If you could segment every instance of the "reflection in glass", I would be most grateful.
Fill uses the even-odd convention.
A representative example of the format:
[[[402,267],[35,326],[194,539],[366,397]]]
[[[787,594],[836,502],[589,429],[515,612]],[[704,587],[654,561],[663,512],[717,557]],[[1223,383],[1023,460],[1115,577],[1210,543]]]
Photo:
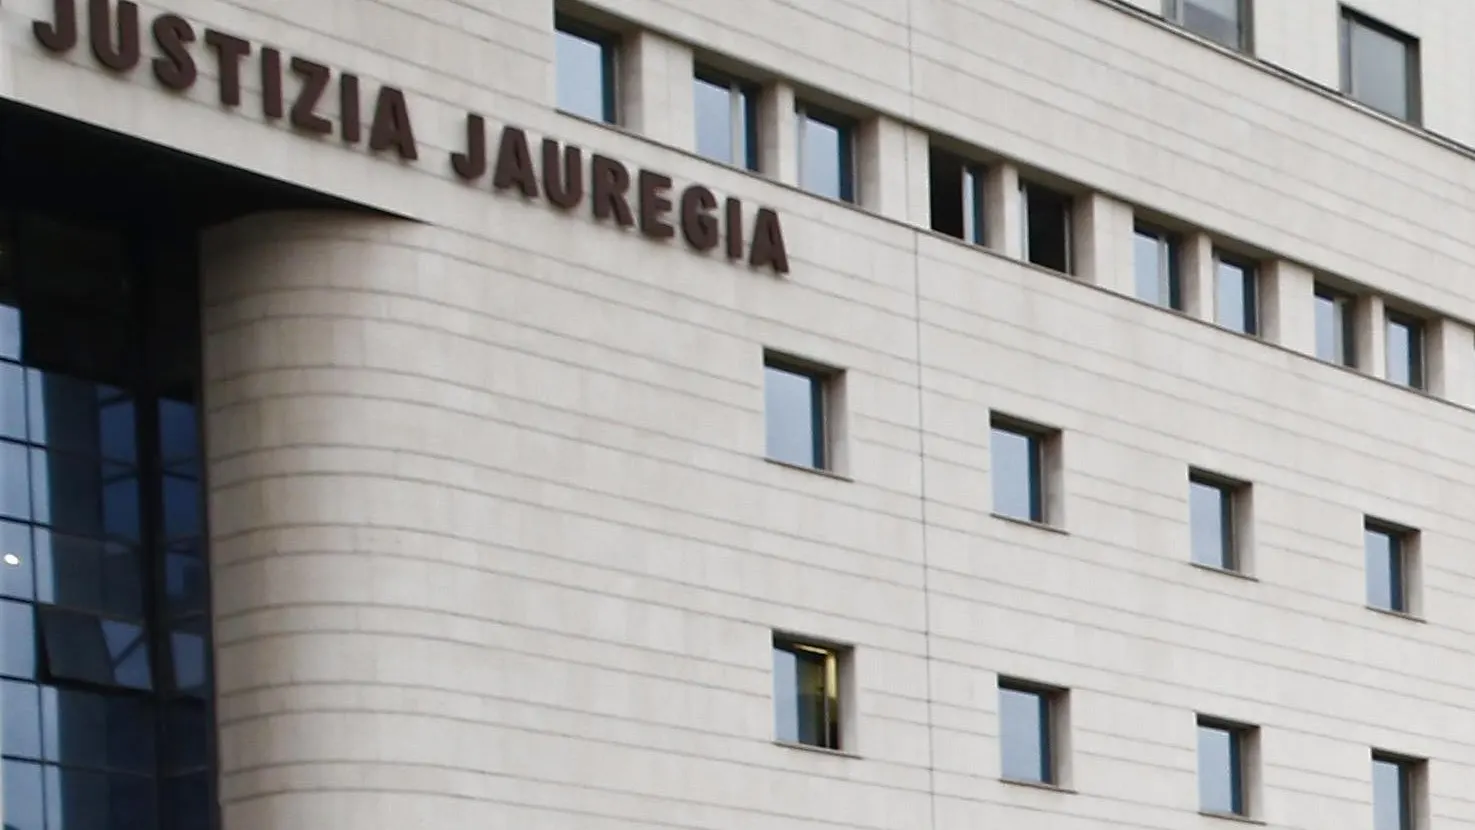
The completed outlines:
[[[1193,562],[1227,570],[1234,568],[1231,540],[1231,495],[1224,486],[1201,480],[1190,480],[1190,526]]]
[[[152,685],[148,644],[143,627],[137,624],[105,619],[52,607],[41,608],[43,645],[50,676],[57,679],[73,680],[98,685],[148,690]]]
[[[1244,36],[1241,9],[1241,0],[1169,0],[1168,5],[1171,18],[1188,30],[1229,48],[1238,49],[1244,48],[1247,40]]]
[[[1375,757],[1373,761],[1373,788],[1374,830],[1413,830],[1408,768],[1405,764],[1387,759]]]
[[[777,643],[774,647],[774,684],[776,715],[776,734],[777,740],[830,749],[840,749],[837,664],[834,655],[827,650],[795,644]]]
[[[1134,237],[1134,274],[1137,298],[1166,308],[1181,309],[1180,294],[1176,259],[1177,247],[1172,238],[1163,233],[1138,227]]]
[[[4,785],[0,803],[3,807],[4,830],[45,830],[45,810],[43,798],[43,780],[42,767],[38,764],[6,759],[0,767],[0,785]]]
[[[130,546],[38,530],[36,536],[38,599],[42,602],[129,619],[141,619],[144,614],[144,576],[138,551]]]
[[[1353,338],[1352,297],[1318,286],[1315,297],[1316,354],[1319,359],[1347,366],[1354,366]]]
[[[1423,358],[1423,333],[1421,323],[1414,319],[1390,313],[1387,320],[1386,335],[1387,379],[1395,383],[1414,388],[1424,388]]]
[[[993,512],[1003,516],[1034,522],[1044,522],[1042,466],[1042,449],[1039,437],[1022,431],[996,426],[991,429],[990,465],[993,494]]]
[[[1403,575],[1404,565],[1400,535],[1386,530],[1370,527],[1365,530],[1365,552],[1367,583],[1367,602],[1371,607],[1394,611],[1405,611],[1405,595]]]
[[[1342,22],[1342,57],[1343,91],[1356,100],[1374,109],[1399,119],[1412,120],[1415,116],[1411,94],[1413,85],[1411,75],[1415,63],[1412,43],[1396,36],[1393,32],[1359,17],[1345,13]]]
[[[147,698],[110,696],[75,690],[47,688],[42,692],[45,753],[46,761],[72,766],[147,774],[152,774],[155,764],[155,729],[152,705]]]
[[[1041,692],[1001,687],[999,694],[1000,718],[1000,741],[1002,756],[1001,776],[1012,780],[1048,783],[1052,781],[1049,720],[1049,697]]]
[[[765,370],[765,415],[767,434],[767,456],[771,459],[791,464],[821,469],[825,468],[822,399],[823,382],[817,377],[775,365],[766,365]]]
[[[0,437],[21,441],[25,440],[27,432],[26,417],[27,411],[25,381],[25,372],[20,366],[10,363],[0,363]]]
[[[757,94],[746,85],[715,72],[699,68],[694,77],[694,96],[697,152],[708,159],[757,171],[756,107]]]
[[[797,111],[800,157],[800,186],[811,193],[847,202],[854,200],[854,183],[852,135],[850,126],[839,117],[821,115],[801,107]]]
[[[110,775],[98,772],[52,767],[47,767],[45,771],[47,793],[65,794],[65,799],[48,797],[47,816],[49,827],[81,828],[103,830],[118,830],[153,827],[157,824],[155,787],[151,778],[121,774]]]
[[[1228,728],[1200,724],[1198,728],[1198,772],[1201,810],[1208,813],[1243,814],[1242,774],[1238,733]]]
[[[593,120],[615,123],[613,45],[595,37],[593,32],[574,31],[561,25],[555,35],[556,45],[557,108],[565,112]]]
[[[24,445],[0,440],[0,516],[24,520],[31,519],[31,510],[30,483],[28,474],[30,454]]]
[[[8,521],[0,521],[0,557],[13,557],[14,564],[0,558],[0,596],[21,599],[32,599],[34,595],[35,568],[31,540],[31,530],[29,525]]]
[[[20,314],[17,307],[7,302],[0,301],[0,359],[15,360],[20,359],[21,339]]]
[[[1255,269],[1247,264],[1224,258],[1219,258],[1216,269],[1216,314],[1218,325],[1245,334],[1257,334],[1258,313]]]

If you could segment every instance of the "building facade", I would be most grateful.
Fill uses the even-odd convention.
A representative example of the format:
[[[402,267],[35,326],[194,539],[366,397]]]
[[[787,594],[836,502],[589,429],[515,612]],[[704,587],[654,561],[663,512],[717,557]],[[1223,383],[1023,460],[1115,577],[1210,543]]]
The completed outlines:
[[[1465,240],[1475,214],[1475,53],[1448,39],[1475,24],[1465,0],[753,0],[739,4],[656,0],[0,0],[0,813],[6,830],[304,830],[324,827],[771,830],[1270,826],[1386,830],[1475,827],[1475,568],[1465,546],[1475,540],[1475,247]]]

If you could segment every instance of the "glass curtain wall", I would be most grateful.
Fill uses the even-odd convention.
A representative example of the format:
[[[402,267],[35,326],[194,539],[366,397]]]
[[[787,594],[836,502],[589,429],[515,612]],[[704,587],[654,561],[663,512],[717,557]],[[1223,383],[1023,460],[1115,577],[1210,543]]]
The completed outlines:
[[[0,703],[4,830],[206,830],[213,824],[213,723],[198,384],[199,345],[194,233],[128,232],[0,212]]]

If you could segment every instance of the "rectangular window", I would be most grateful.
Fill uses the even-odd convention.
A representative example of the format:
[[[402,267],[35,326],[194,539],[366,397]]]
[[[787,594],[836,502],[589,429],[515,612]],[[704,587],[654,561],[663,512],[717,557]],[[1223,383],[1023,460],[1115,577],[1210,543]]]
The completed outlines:
[[[1243,571],[1245,564],[1241,549],[1238,529],[1243,519],[1239,514],[1247,498],[1247,485],[1199,471],[1189,471],[1189,511],[1192,561],[1198,564],[1229,571]]]
[[[613,125],[618,121],[617,109],[616,64],[619,42],[619,36],[559,15],[555,20],[557,99],[557,106],[560,111]]]
[[[758,170],[757,108],[759,93],[756,85],[698,65],[694,74],[694,108],[697,152],[708,159],[754,171]]]
[[[1238,332],[1251,335],[1259,335],[1258,276],[1256,266],[1247,260],[1222,252],[1216,252],[1216,317],[1219,325]]]
[[[833,750],[842,750],[845,737],[842,733],[842,660],[848,656],[846,652],[838,648],[807,643],[776,635],[773,640],[775,716],[776,740],[783,742]]]
[[[1057,743],[1061,734],[1057,722],[1066,697],[1064,691],[1035,684],[1001,678],[999,682],[999,697],[1001,765],[1001,777],[1007,780],[1056,785],[1060,782]]]
[[[1198,767],[1200,811],[1211,814],[1242,816],[1250,816],[1250,803],[1247,776],[1250,752],[1255,732],[1254,728],[1199,716],[1198,722]]]
[[[765,402],[766,448],[768,458],[787,464],[825,470],[831,468],[827,424],[827,391],[834,374],[831,370],[821,369],[787,358],[769,354],[765,356],[764,386]]]
[[[811,193],[846,202],[856,202],[854,145],[855,129],[854,120],[800,103],[796,106],[799,152],[799,176],[800,186]]]
[[[1424,332],[1423,320],[1388,310],[1386,314],[1386,342],[1387,380],[1416,389],[1425,389]]]
[[[1349,367],[1356,366],[1355,337],[1355,319],[1354,315],[1356,298],[1349,294],[1318,284],[1315,289],[1316,356],[1321,360]]]
[[[1396,118],[1415,123],[1420,121],[1420,69],[1419,40],[1343,6],[1341,21],[1341,91],[1353,99],[1373,109]]]
[[[1164,16],[1172,22],[1200,36],[1229,48],[1249,52],[1250,48],[1249,0],[1164,0]]]
[[[1373,810],[1374,814],[1373,830],[1418,830],[1420,823],[1416,810],[1419,790],[1422,785],[1425,762],[1381,752],[1373,751],[1372,757]]]
[[[1412,575],[1415,551],[1416,533],[1410,530],[1369,519],[1365,521],[1365,546],[1367,602],[1370,607],[1401,613],[1412,613]]]
[[[929,152],[930,202],[931,226],[933,230],[979,245],[985,245],[984,202],[985,170],[983,166],[934,145]]]
[[[1182,311],[1183,307],[1179,261],[1180,247],[1177,235],[1139,223],[1135,226],[1134,253],[1134,267],[1136,294],[1138,298],[1162,307]]]
[[[1073,268],[1071,226],[1072,200],[1070,196],[1038,184],[1020,181],[1020,194],[1022,205],[1023,258],[1029,263],[1064,273],[1070,273]]]
[[[995,514],[1024,521],[1044,523],[1055,518],[1049,515],[1050,456],[1056,433],[1047,428],[1025,423],[996,414],[991,420],[990,458],[993,510]]]

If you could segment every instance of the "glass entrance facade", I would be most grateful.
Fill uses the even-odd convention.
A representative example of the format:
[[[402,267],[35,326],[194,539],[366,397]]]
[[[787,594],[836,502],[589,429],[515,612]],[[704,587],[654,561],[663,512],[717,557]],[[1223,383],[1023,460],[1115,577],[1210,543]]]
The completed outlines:
[[[0,213],[0,700],[4,830],[205,830],[213,825],[213,724],[199,394],[199,326],[194,234],[94,226],[21,212]]]

